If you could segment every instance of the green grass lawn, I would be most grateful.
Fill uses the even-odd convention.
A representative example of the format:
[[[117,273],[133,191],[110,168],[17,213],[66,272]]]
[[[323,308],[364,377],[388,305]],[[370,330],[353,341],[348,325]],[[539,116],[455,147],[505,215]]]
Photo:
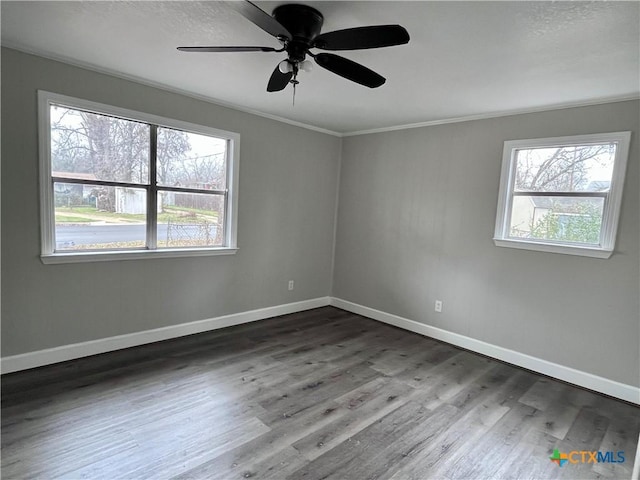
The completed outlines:
[[[217,216],[217,212],[209,210],[198,209],[194,208],[183,207],[171,206],[165,206],[164,209],[165,211],[174,212],[186,212],[198,214],[200,215],[211,216],[212,214]]]
[[[131,214],[110,212],[99,210],[97,208],[89,206],[77,206],[75,207],[56,207],[56,214],[60,214],[64,215],[66,213],[79,215],[84,214],[91,220],[88,221],[97,221],[102,220],[107,221],[110,219],[119,220],[117,221],[144,222],[145,220],[145,214]]]
[[[96,221],[104,221],[108,223],[144,223],[146,219],[146,215],[142,214],[131,214],[102,211],[94,207],[84,206],[64,207],[56,207],[55,211],[56,215],[56,222],[63,223],[86,223]],[[183,207],[165,206],[162,213],[158,214],[158,223],[199,223],[203,222],[218,223],[218,213],[214,211],[205,210]]]
[[[68,216],[56,213],[55,220],[59,223],[85,223],[90,222],[93,220],[92,219],[84,217]]]

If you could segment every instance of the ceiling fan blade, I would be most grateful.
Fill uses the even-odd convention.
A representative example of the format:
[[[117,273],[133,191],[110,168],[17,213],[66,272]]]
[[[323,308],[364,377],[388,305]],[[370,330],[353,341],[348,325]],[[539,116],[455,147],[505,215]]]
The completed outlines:
[[[345,58],[334,54],[326,53],[321,53],[314,56],[316,63],[322,67],[349,80],[371,88],[375,88],[380,86],[385,83],[386,79],[375,72],[364,66]]]
[[[267,92],[274,92],[283,90],[287,85],[293,76],[293,72],[282,73],[279,68],[279,64],[278,64],[272,74],[269,80],[267,87]]]
[[[292,37],[291,33],[274,18],[270,15],[248,0],[240,0],[236,1],[230,1],[226,2],[228,5],[260,28],[273,36],[277,38],[282,38],[291,39]]]
[[[329,50],[347,50],[364,49],[384,47],[405,44],[409,42],[410,38],[408,32],[401,25],[379,25],[375,26],[367,26],[334,31],[322,34],[315,38],[314,43],[314,47]]]
[[[177,50],[185,52],[259,52],[257,51],[266,52],[280,52],[284,49],[276,49],[271,47],[253,46],[192,46],[190,47],[177,47]]]

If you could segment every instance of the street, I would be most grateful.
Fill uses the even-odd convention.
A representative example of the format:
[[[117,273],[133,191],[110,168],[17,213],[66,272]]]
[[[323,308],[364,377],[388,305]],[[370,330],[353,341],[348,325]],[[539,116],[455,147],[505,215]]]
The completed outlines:
[[[55,230],[56,242],[56,248],[62,248],[73,246],[106,243],[129,242],[139,241],[144,243],[146,235],[146,226],[142,224],[120,224],[116,225],[57,225]],[[191,224],[174,224],[171,226],[173,239],[197,239],[203,236],[203,226]],[[158,224],[158,241],[167,239],[168,224]],[[216,227],[211,225],[209,233],[210,237],[215,237]]]

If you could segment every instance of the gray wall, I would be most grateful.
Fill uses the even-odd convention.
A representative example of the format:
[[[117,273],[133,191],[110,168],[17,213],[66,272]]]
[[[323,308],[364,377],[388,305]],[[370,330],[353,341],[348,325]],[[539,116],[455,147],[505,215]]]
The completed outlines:
[[[339,139],[175,94],[11,50],[2,50],[2,356],[10,355],[323,296],[330,295],[334,219],[339,160],[342,155],[333,295],[344,299],[632,385],[640,385],[639,185],[638,134],[640,107],[638,101],[545,112]],[[44,266],[39,259],[38,179],[36,93],[37,88],[241,133],[239,251],[235,256],[142,260]],[[492,242],[503,141],[513,139],[579,134],[632,129],[633,133],[616,253],[605,260],[494,247]],[[444,312],[437,315],[432,308],[436,298],[444,301]],[[294,278],[297,289],[288,293],[285,282]]]
[[[639,226],[639,171],[638,134],[640,107],[637,101],[610,104],[521,115],[353,137],[343,139],[333,296],[340,298],[631,385],[640,385]],[[615,254],[608,260],[495,247],[493,238],[503,142],[507,140],[631,130],[633,134]],[[435,298],[444,301],[443,313],[434,313]]]
[[[10,355],[202,319],[329,295],[330,291],[337,179],[341,143],[340,139],[131,82],[3,48],[2,53],[2,356]],[[142,260],[44,266],[39,259],[37,116],[36,90],[41,89],[241,133],[238,254],[229,256]],[[287,291],[287,280],[295,279],[295,291]]]

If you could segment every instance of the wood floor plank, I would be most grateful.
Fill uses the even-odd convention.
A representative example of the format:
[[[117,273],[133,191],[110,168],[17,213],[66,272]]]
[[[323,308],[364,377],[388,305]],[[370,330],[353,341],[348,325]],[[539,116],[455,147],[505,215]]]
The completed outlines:
[[[461,353],[460,350],[448,344],[440,343],[436,343],[428,348],[420,348],[412,355],[405,358],[399,363],[400,368],[393,371],[393,375],[397,378],[402,381],[412,382],[413,386],[418,386],[427,371],[431,368],[439,365],[457,355]],[[373,367],[376,368],[375,361]]]
[[[66,478],[95,478],[104,476],[105,471],[109,472],[108,476],[114,479],[143,479],[170,478],[181,474],[219,455],[223,451],[243,444],[268,431],[268,427],[253,418],[226,431],[221,431],[204,420],[200,426],[194,422],[187,424],[170,424],[173,431],[160,435],[147,434],[143,431],[136,432],[137,448],[134,455],[120,455],[108,458],[101,462],[93,462],[75,469],[69,469],[62,474]]]
[[[417,341],[413,343],[403,343],[401,338],[391,339],[389,341],[381,343],[377,351],[369,355],[368,361],[370,361],[373,368],[387,375],[395,375],[406,369],[412,357],[420,354],[425,351],[426,346]]]
[[[558,442],[558,449],[563,452],[580,451],[597,451],[602,444],[610,423],[610,419],[591,407],[584,407],[580,411],[576,421],[571,427],[564,440]],[[586,478],[590,476],[601,477],[598,473],[593,470],[594,464],[587,462],[581,462],[574,464],[567,464],[566,468],[571,471],[575,478]]]
[[[562,468],[550,461],[550,458],[558,442],[557,438],[545,432],[535,428],[530,428],[521,438],[511,451],[509,457],[504,459],[498,467],[494,474],[494,478],[515,479],[554,479],[562,476],[563,471]]]
[[[301,469],[287,478],[292,479],[302,479],[309,480],[355,478],[370,478],[367,474],[382,468],[383,456],[392,455],[403,455],[400,451],[405,445],[398,445],[396,441],[422,421],[432,417],[439,416],[444,417],[456,411],[455,407],[446,406],[434,412],[415,402],[407,402],[363,430],[317,458]],[[374,457],[368,453],[373,451],[377,452]]]
[[[404,384],[387,377],[377,378],[357,389],[337,399],[336,403],[350,410],[350,414],[338,417],[332,422],[321,428],[315,430],[310,434],[293,444],[295,448],[311,461],[349,439],[368,426],[410,400],[415,390]]]
[[[223,480],[227,478],[236,477],[240,474],[255,470],[255,465],[277,455],[301,438],[331,422],[337,417],[348,414],[348,410],[338,405],[332,399],[318,404],[312,408],[293,416],[283,417],[266,433],[240,446],[228,449],[220,455],[184,473],[180,478],[202,478]]]
[[[260,418],[268,425],[272,425],[279,418],[296,415],[322,401],[340,396],[360,385],[380,376],[379,372],[372,370],[367,364],[360,363],[345,367],[339,367],[321,374],[311,374],[305,381],[294,383],[289,387],[269,396],[259,403],[268,413]]]
[[[529,373],[520,371],[505,377],[504,372],[512,370],[512,367],[498,364],[495,368],[477,381],[477,385],[472,385],[449,403],[459,409],[459,413],[444,430],[439,431],[429,425],[429,432],[432,436],[427,443],[392,474],[391,478],[398,480],[406,478],[430,478],[435,470],[445,465],[453,464],[465,456],[470,446],[480,443],[487,432],[517,403],[517,399],[534,381]]]
[[[462,351],[439,364],[430,368],[425,366],[423,373],[418,376],[412,371],[399,373],[396,377],[401,381],[405,381],[412,386],[423,390],[424,394],[422,400],[428,408],[436,408],[442,403],[452,398],[460,392],[468,385],[495,366],[491,360],[468,352]],[[413,374],[413,378],[408,377]]]
[[[273,480],[283,480],[310,462],[310,461],[293,447],[287,447],[276,454],[275,454],[258,462],[254,462],[249,469],[234,477],[239,479],[254,478]],[[226,476],[225,479],[233,479],[233,476]]]
[[[435,471],[435,475],[450,478],[496,478],[495,474],[504,460],[507,459],[516,446],[520,437],[528,432],[530,425],[530,421],[536,414],[537,410],[532,407],[517,403],[482,437],[481,441],[467,447],[465,454],[454,462],[448,462]]]
[[[11,479],[24,478],[59,478],[66,474],[69,470],[81,465],[93,464],[101,462],[123,453],[125,457],[130,457],[137,448],[137,444],[127,430],[121,428],[112,428],[107,432],[87,432],[82,435],[71,433],[66,434],[58,433],[51,435],[43,434],[32,440],[27,447],[30,455],[24,456],[25,448],[19,448],[8,450],[4,446],[2,453],[2,477]]]
[[[640,408],[329,306],[317,309],[2,376],[1,465],[3,478],[14,479],[208,479],[381,479],[604,478],[627,478],[633,465],[640,427]],[[559,467],[548,458],[556,448],[566,453],[572,450],[625,452],[625,463],[588,463]]]
[[[600,446],[598,450],[604,452],[612,452],[612,457],[618,462],[614,463],[599,463],[593,466],[593,470],[604,477],[609,478],[631,478],[633,467],[633,463],[626,457],[624,462],[620,462],[619,452],[623,452],[622,455],[627,456],[636,448],[637,432],[640,428],[640,416],[631,412],[628,414],[623,413],[612,418],[609,424]]]
[[[530,406],[538,410],[544,411],[558,399],[561,395],[565,394],[567,390],[567,386],[563,383],[554,381],[548,378],[541,377],[520,399],[520,403]]]

